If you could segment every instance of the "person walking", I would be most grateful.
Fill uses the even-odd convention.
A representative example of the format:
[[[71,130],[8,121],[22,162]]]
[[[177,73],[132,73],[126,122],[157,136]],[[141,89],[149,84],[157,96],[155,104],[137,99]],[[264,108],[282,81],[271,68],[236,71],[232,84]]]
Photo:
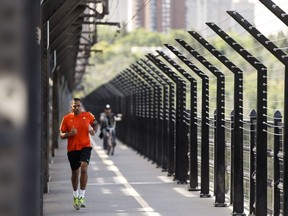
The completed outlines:
[[[89,134],[93,136],[97,132],[98,124],[93,114],[88,112],[81,111],[81,98],[74,98],[71,102],[71,112],[65,115],[62,120],[60,127],[60,139],[67,139],[67,154],[71,169],[71,180],[73,191],[73,205],[76,210],[78,210],[82,207],[86,207],[85,198],[85,191],[88,179],[88,173],[87,175],[89,161],[90,159],[92,147],[91,147]],[[78,192],[79,177],[80,173],[80,189]]]

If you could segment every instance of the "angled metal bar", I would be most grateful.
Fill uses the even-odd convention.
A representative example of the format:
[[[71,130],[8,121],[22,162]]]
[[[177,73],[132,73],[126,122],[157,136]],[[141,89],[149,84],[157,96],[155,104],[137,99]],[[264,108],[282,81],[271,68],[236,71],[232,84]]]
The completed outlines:
[[[54,22],[50,21],[49,21],[51,29],[50,30],[50,34],[51,40],[52,40],[58,36],[58,35],[64,31],[66,31],[79,17],[83,12],[83,8],[79,8],[81,7],[80,6],[76,7],[68,13],[60,20],[55,20]],[[81,19],[81,23],[82,25],[82,21]]]
[[[288,55],[280,49],[270,40],[265,36],[250,23],[242,16],[237,12],[235,11],[227,11],[228,14],[234,19],[249,33],[260,43],[272,54],[281,62],[286,65],[288,64]]]
[[[288,26],[288,14],[273,2],[274,1],[268,0],[258,0],[264,5],[276,16],[285,24]]]
[[[73,7],[73,3],[79,4],[78,3],[72,1],[73,0],[64,0],[54,1],[48,0],[44,2],[43,3],[41,6],[43,9],[41,18],[43,23],[45,23],[53,16],[59,16],[62,14],[63,16],[63,11],[68,10],[69,10],[69,6],[72,7]],[[72,2],[72,4],[70,3]],[[64,13],[65,15],[65,12]]]
[[[70,28],[66,30],[61,32],[57,37],[51,38],[50,36],[49,40],[50,38],[49,44],[50,42],[50,49],[55,50],[55,49],[60,47],[60,45],[61,45],[67,48],[67,44],[72,44],[74,43],[69,43],[69,41],[81,32],[81,26],[71,25],[70,24]],[[71,47],[71,46],[72,45],[68,46]],[[62,45],[63,44],[65,45]]]
[[[104,22],[96,21],[95,24],[98,25],[105,25],[116,26],[120,28],[121,27],[119,22]]]

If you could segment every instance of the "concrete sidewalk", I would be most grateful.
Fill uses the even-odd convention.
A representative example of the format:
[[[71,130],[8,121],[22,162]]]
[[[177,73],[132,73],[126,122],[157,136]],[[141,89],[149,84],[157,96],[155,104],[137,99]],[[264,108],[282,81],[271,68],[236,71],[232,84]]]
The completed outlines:
[[[123,215],[140,216],[144,215],[153,216],[188,216],[203,216],[201,215],[222,216],[231,215],[233,209],[226,207],[214,207],[214,198],[199,198],[199,192],[191,192],[187,190],[188,185],[180,185],[173,181],[171,177],[167,177],[167,173],[162,172],[153,165],[134,151],[119,142],[116,147],[115,155],[108,157],[102,149],[102,141],[98,139],[98,134],[93,137],[93,151],[89,168],[89,177],[85,195],[86,199],[87,208],[83,208],[77,211],[72,206],[72,187],[70,181],[70,169],[66,154],[66,141],[61,141],[50,166],[50,171],[51,179],[49,183],[49,193],[44,195],[44,216],[65,216],[78,215],[93,216],[97,215],[102,216]]]

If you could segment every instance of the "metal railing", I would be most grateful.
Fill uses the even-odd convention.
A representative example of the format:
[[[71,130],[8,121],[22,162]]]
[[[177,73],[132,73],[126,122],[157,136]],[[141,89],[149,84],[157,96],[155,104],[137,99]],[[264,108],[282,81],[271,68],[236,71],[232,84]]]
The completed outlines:
[[[250,53],[229,35],[214,23],[206,23],[210,28],[248,64],[255,69],[256,85],[255,86],[256,108],[250,112],[250,119],[244,119],[243,114],[243,81],[245,74],[230,60],[195,31],[187,32],[201,44],[203,50],[208,51],[233,74],[233,100],[228,102],[234,106],[230,118],[226,118],[225,104],[229,100],[225,98],[227,75],[220,71],[221,66],[199,52],[200,48],[194,49],[195,44],[190,44],[182,39],[176,39],[177,45],[164,44],[168,51],[164,52],[156,50],[157,54],[148,54],[143,58],[121,72],[109,82],[102,85],[83,99],[84,106],[97,115],[102,111],[105,103],[112,104],[114,112],[119,112],[123,114],[123,120],[117,125],[117,137],[154,163],[180,184],[189,183],[188,190],[200,190],[199,197],[215,197],[215,207],[224,207],[229,204],[233,206],[232,215],[240,215],[253,214],[258,216],[269,215],[288,215],[288,192],[287,194],[288,174],[287,166],[288,160],[287,133],[283,132],[288,126],[288,106],[284,106],[283,118],[277,111],[273,122],[267,120],[268,83],[267,78],[267,66]],[[275,56],[277,60],[285,65],[285,76],[284,101],[287,101],[288,90],[287,55],[237,12],[228,11],[229,15],[239,24],[266,50]],[[274,4],[264,4],[287,25],[287,20],[282,19],[286,13],[278,8]],[[209,89],[212,85],[215,90],[215,98],[209,100]],[[203,71],[196,66],[200,63]],[[201,101],[196,97],[201,94]],[[212,106],[215,112],[211,115]],[[200,106],[202,111],[197,112]],[[267,3],[272,1],[262,0]]]

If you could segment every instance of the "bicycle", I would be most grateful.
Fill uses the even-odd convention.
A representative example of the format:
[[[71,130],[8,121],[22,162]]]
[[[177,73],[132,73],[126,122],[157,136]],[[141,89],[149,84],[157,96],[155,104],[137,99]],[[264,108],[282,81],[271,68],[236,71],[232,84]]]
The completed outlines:
[[[108,128],[110,127],[106,128],[106,132],[107,146],[107,154],[110,155],[114,155],[114,146],[112,140],[112,134],[113,128]]]

